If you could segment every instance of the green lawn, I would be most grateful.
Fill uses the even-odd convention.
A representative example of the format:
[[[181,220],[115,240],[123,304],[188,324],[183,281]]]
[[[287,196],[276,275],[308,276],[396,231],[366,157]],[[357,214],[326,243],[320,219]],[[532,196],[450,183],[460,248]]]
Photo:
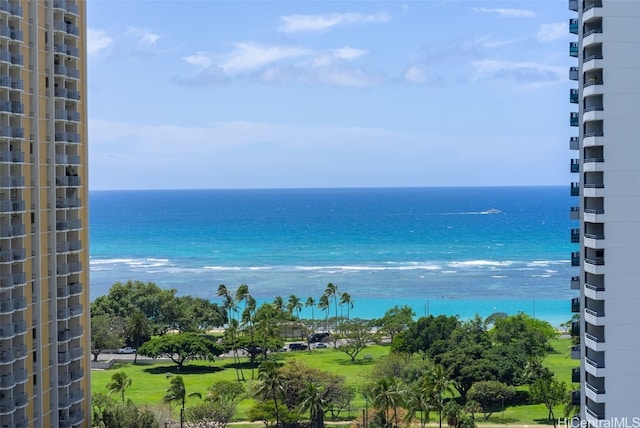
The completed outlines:
[[[178,373],[175,364],[155,362],[151,364],[117,364],[110,370],[94,370],[91,374],[92,393],[107,392],[105,387],[115,371],[124,371],[132,380],[132,386],[126,391],[125,399],[129,399],[138,404],[147,404],[154,405],[160,403],[170,381],[170,377]],[[310,352],[284,352],[276,355],[282,361],[294,358],[299,359],[308,366],[340,374],[346,377],[348,384],[356,386],[370,380],[369,373],[375,361],[387,354],[390,348],[381,346],[370,346],[361,353],[355,363],[351,363],[349,357],[344,353],[330,349],[314,350]],[[210,362],[194,361],[185,366],[180,374],[183,376],[187,393],[199,392],[205,396],[208,386],[219,380],[236,380],[236,372],[233,367],[233,360],[229,358]],[[571,368],[576,367],[577,362],[569,358],[570,339],[556,339],[552,344],[555,351],[546,358],[545,365],[555,372],[557,377],[567,383],[571,389]],[[543,405],[521,405],[508,407],[504,410],[504,422],[509,423],[524,423],[529,424],[546,423],[547,411]],[[247,399],[239,405],[236,420],[245,420],[251,401]],[[358,395],[353,403],[354,409],[364,408],[364,401]],[[490,419],[490,423],[502,423],[502,413],[494,413]],[[244,369],[245,380],[251,381],[251,369]],[[562,416],[562,406],[556,410],[556,416]]]

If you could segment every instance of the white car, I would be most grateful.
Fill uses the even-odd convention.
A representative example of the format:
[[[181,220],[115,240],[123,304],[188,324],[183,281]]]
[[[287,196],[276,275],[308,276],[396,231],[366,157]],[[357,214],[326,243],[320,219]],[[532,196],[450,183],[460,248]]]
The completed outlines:
[[[312,345],[314,349],[327,348],[329,347],[324,343],[322,342],[318,342]]]
[[[136,353],[136,349],[129,347],[123,347],[125,348],[120,348],[117,350],[117,354],[132,354]]]

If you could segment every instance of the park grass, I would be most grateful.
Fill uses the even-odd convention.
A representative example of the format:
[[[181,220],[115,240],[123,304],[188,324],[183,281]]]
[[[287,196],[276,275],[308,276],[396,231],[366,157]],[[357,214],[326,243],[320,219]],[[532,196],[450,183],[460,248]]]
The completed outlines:
[[[212,362],[192,361],[178,372],[176,365],[169,361],[154,361],[144,360],[138,364],[128,363],[119,363],[109,370],[93,370],[91,374],[92,393],[107,392],[106,386],[115,372],[124,371],[132,380],[132,385],[126,390],[125,399],[131,399],[134,403],[154,406],[160,403],[170,383],[170,377],[180,373],[183,377],[187,394],[198,392],[205,396],[208,388],[215,382],[223,380],[236,381],[236,372],[232,358],[223,358]],[[345,376],[347,385],[356,387],[372,380],[370,374],[376,361],[388,354],[390,347],[374,345],[366,348],[352,364],[348,355],[333,349],[319,349],[308,352],[283,352],[274,355],[282,362],[292,359],[297,359],[308,366]],[[548,424],[546,408],[540,404],[525,404],[507,406],[504,411],[504,420],[502,412],[494,413],[486,423],[501,424],[503,420],[508,424]],[[570,390],[574,387],[571,383],[571,368],[579,365],[569,357],[570,339],[554,339],[551,344],[554,351],[550,353],[544,361],[545,366],[554,372],[559,380],[566,382]],[[246,399],[239,404],[235,421],[246,421],[248,411],[254,401]],[[242,363],[244,370],[244,377],[248,385],[251,381],[251,370],[246,359]],[[364,408],[364,400],[358,393],[353,402],[353,410]],[[563,416],[563,406],[558,406],[554,411],[557,417]],[[187,406],[198,401],[196,398],[188,399]],[[481,425],[485,422],[480,415],[476,421]]]

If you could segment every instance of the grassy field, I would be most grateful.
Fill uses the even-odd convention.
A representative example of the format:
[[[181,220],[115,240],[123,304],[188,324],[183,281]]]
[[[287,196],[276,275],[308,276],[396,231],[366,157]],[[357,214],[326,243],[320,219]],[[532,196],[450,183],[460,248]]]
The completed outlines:
[[[221,380],[236,380],[236,373],[232,359],[219,359],[212,363],[197,361],[192,362],[179,373],[175,365],[169,362],[155,362],[144,364],[116,364],[111,370],[92,370],[92,393],[107,392],[106,387],[115,371],[124,371],[132,380],[132,386],[126,391],[125,398],[139,404],[159,404],[169,385],[171,376],[178,374],[183,376],[187,393],[199,392],[205,396],[208,387],[215,382]],[[295,357],[309,366],[340,374],[346,377],[348,384],[356,386],[370,380],[370,371],[376,361],[388,353],[389,347],[371,346],[364,350],[355,363],[351,363],[349,357],[344,353],[330,349],[314,350],[310,352],[284,352],[276,355],[282,362]],[[535,424],[546,423],[547,410],[543,405],[521,405],[507,407],[503,413],[493,414],[488,422],[496,424],[504,423]],[[571,389],[571,369],[579,364],[569,357],[570,339],[557,339],[552,342],[554,350],[545,360],[545,365],[553,371],[559,379],[565,381]],[[240,404],[236,417],[240,421],[245,420],[251,401],[247,399]],[[357,396],[353,403],[354,415],[366,404],[361,397]],[[251,383],[251,368],[244,368],[244,378]],[[556,416],[563,416],[563,410],[560,405],[556,411]]]

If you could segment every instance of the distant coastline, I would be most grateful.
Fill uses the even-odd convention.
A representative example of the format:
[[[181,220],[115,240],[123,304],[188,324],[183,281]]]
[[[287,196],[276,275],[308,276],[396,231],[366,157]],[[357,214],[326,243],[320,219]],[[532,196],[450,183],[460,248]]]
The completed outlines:
[[[179,293],[214,299],[217,286],[223,283],[232,289],[245,282],[259,300],[291,295],[319,297],[328,282],[333,282],[355,299],[354,312],[410,303],[418,316],[426,303],[431,311],[467,317],[477,312],[484,315],[505,304],[507,308],[532,314],[535,300],[536,316],[556,324],[569,320],[569,278],[574,274],[568,259],[572,249],[568,238],[571,225],[567,214],[571,201],[565,186],[295,189],[147,190],[95,190],[90,192],[91,226],[91,298],[104,294],[114,282],[132,280],[151,281],[163,287],[177,289]]]

